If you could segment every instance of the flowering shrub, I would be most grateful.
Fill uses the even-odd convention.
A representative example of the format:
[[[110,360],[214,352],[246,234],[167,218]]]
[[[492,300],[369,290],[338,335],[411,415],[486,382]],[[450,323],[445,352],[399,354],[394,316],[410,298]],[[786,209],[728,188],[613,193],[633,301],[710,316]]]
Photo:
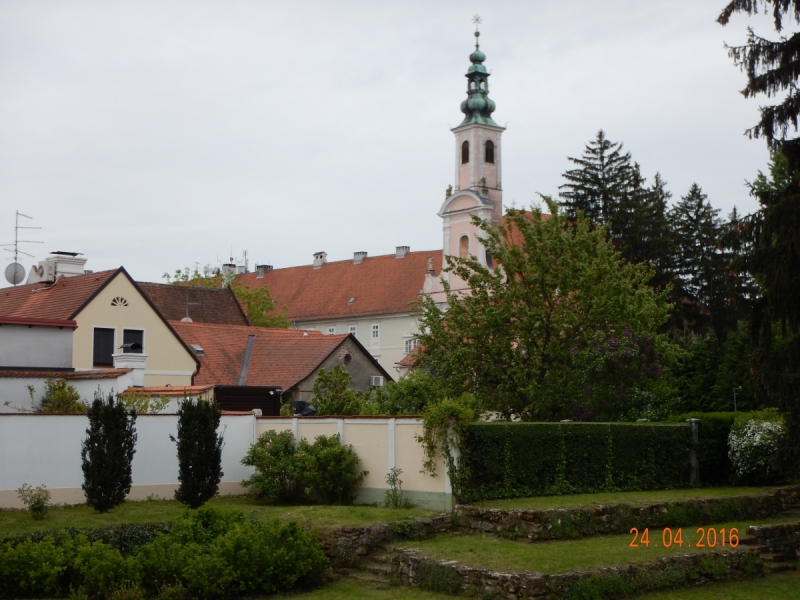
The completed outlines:
[[[752,419],[745,422],[739,427],[734,427],[728,436],[729,456],[734,468],[735,476],[740,482],[753,483],[764,483],[774,479],[777,474],[776,459],[780,444],[785,434],[785,428],[780,422],[762,421]]]

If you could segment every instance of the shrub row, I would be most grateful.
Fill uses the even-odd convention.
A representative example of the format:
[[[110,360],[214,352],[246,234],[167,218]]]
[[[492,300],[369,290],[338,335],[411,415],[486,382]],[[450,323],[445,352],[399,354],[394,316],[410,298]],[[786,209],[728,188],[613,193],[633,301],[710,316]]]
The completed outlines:
[[[619,423],[606,424],[584,423],[482,423],[468,425],[460,445],[461,463],[454,482],[458,497],[463,503],[489,499],[602,491],[626,491],[670,488],[688,484],[688,451],[691,431],[687,425],[662,425]]]
[[[738,412],[717,412],[713,413],[695,412],[670,417],[670,422],[682,423],[691,418],[700,419],[699,442],[697,449],[698,460],[700,465],[700,480],[703,485],[715,485],[732,483],[734,473],[734,469],[728,454],[728,438],[731,430],[737,421],[744,421],[752,419],[761,420],[773,420],[779,417],[775,410]]]
[[[167,520],[162,522],[136,523],[129,523],[80,529],[74,528],[62,528],[29,532],[0,538],[0,546],[6,547],[8,544],[12,547],[27,541],[36,543],[51,539],[56,543],[66,540],[73,540],[82,535],[90,542],[100,542],[120,551],[124,556],[133,553],[146,544],[155,540],[158,534],[168,534],[173,524]]]
[[[314,585],[321,582],[329,563],[319,541],[293,523],[247,521],[243,513],[202,508],[174,522],[168,534],[157,533],[153,540],[126,554],[102,541],[91,541],[83,534],[72,536],[67,533],[45,536],[39,541],[28,540],[4,543],[0,548],[0,598],[64,597],[107,598],[112,597],[178,599],[213,599],[255,594],[268,594],[291,589],[299,584]]]

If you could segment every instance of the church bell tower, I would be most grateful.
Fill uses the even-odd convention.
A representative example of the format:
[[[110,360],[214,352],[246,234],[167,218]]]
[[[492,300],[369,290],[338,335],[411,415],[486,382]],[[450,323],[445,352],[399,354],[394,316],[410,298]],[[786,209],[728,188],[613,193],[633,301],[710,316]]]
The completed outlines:
[[[492,267],[492,262],[481,242],[483,234],[471,221],[471,216],[477,216],[496,225],[500,225],[503,217],[501,169],[502,154],[501,137],[505,128],[497,125],[492,118],[495,107],[494,101],[489,98],[489,74],[483,63],[487,59],[479,46],[480,31],[475,31],[475,50],[468,56],[471,64],[466,74],[467,82],[467,97],[460,106],[465,117],[461,124],[452,129],[455,139],[455,189],[448,188],[446,199],[438,213],[443,221],[443,246],[445,255],[466,257],[473,255],[485,266]],[[459,283],[445,273],[444,277],[450,280],[451,289],[457,289]]]

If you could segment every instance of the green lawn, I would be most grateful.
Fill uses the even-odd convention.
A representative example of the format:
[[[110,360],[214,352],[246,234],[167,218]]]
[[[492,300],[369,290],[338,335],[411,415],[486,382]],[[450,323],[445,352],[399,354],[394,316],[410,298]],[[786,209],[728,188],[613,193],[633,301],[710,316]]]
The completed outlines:
[[[642,596],[641,600],[798,600],[800,596],[800,572],[794,571],[743,582],[733,582],[660,592]]]
[[[105,514],[101,514],[84,505],[79,506],[52,508],[47,519],[40,521],[34,521],[26,510],[0,510],[0,537],[26,532],[63,527],[82,528],[125,523],[172,520],[183,514],[188,509],[176,501],[157,500],[153,501],[126,502]],[[212,499],[209,504],[215,507],[241,510],[248,516],[259,519],[280,519],[284,521],[295,520],[304,524],[312,524],[316,527],[354,526],[419,517],[429,517],[438,513],[420,509],[396,509],[368,506],[327,506],[311,505],[289,506],[265,506],[243,496],[226,496]]]
[[[754,494],[775,488],[771,487],[727,487],[689,488],[633,492],[619,492],[519,498],[487,501],[476,503],[475,506],[504,509],[530,509],[534,510],[603,504],[622,503],[636,504],[673,501],[700,498],[715,498]]]
[[[412,587],[394,586],[390,587],[386,586],[376,587],[367,582],[345,578],[340,581],[311,592],[273,596],[269,598],[291,600],[368,600],[379,599],[402,600],[453,600],[453,596],[429,592]]]
[[[506,572],[523,571],[555,573],[605,566],[612,566],[652,560],[667,556],[713,550],[722,550],[719,529],[725,528],[727,537],[730,527],[736,527],[741,538],[749,525],[786,522],[786,518],[767,519],[724,523],[713,526],[717,533],[716,548],[698,548],[696,544],[700,536],[696,527],[682,528],[682,547],[674,543],[667,549],[662,542],[662,533],[660,529],[649,530],[649,546],[640,545],[635,548],[629,546],[633,534],[591,537],[578,540],[532,543],[508,540],[487,534],[438,536],[432,539],[403,545],[421,550],[425,555],[440,559],[455,560],[469,566]],[[677,528],[673,528],[673,535],[677,534]]]

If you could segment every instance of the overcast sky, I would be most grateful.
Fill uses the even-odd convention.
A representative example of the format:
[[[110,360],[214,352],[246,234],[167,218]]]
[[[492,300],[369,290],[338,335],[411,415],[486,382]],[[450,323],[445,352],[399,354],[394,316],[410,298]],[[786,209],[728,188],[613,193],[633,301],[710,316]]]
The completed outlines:
[[[365,1],[68,1],[4,0],[0,5],[0,243],[13,241],[14,210],[31,215],[42,230],[23,234],[46,243],[23,246],[41,261],[50,250],[82,251],[95,271],[124,265],[137,280],[161,281],[162,272],[197,263],[217,265],[247,249],[251,262],[284,267],[311,263],[313,252],[327,250],[329,260],[349,259],[355,250],[387,255],[399,244],[423,251],[442,247],[441,223],[436,214],[454,174],[452,128],[460,123],[473,36],[472,15],[482,15],[481,49],[486,53],[496,122],[508,127],[503,139],[504,204],[531,205],[540,193],[556,195],[570,156],[578,156],[600,128],[630,151],[649,181],[660,171],[676,201],[696,181],[725,215],[735,205],[746,214],[757,207],[744,184],[767,166],[768,156],[763,140],[748,140],[742,132],[757,121],[759,100],[745,100],[739,93],[746,80],[729,59],[723,45],[743,43],[746,25],[773,36],[769,19],[736,16],[725,29],[714,22],[725,1],[667,0],[464,1],[456,0],[385,2]],[[23,256],[26,271],[35,261]]]

